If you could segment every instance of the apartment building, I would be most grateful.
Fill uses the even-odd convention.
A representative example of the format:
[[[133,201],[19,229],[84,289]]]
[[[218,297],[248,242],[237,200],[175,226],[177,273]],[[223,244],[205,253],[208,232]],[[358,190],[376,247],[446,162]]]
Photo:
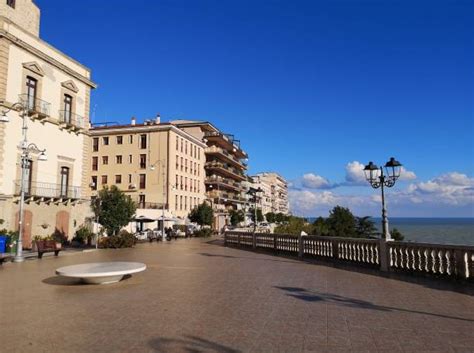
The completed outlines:
[[[240,143],[233,135],[224,133],[208,122],[180,120],[170,122],[180,129],[194,136],[206,144],[205,155],[205,173],[206,195],[214,210],[215,217],[213,228],[220,231],[230,221],[229,214],[230,210],[238,210],[245,209],[246,201],[244,184],[247,179],[245,174],[247,167],[247,153],[241,148]]]
[[[89,69],[39,38],[40,22],[40,10],[32,0],[0,0],[0,218],[6,222],[1,226],[11,229],[19,229],[19,203],[21,171],[21,153],[25,152],[24,164],[25,176],[23,186],[25,197],[23,244],[25,248],[31,247],[32,237],[36,235],[45,236],[57,231],[70,238],[89,214],[90,208],[86,193],[88,182],[87,176],[90,91],[97,86],[91,80],[91,73]],[[23,144],[25,133],[28,143]]]
[[[161,123],[159,117],[140,124],[136,124],[136,119],[132,118],[131,124],[125,125],[99,126],[91,128],[90,188],[92,198],[105,186],[116,186],[130,196],[138,205],[137,214],[156,218],[161,216],[164,208],[166,217],[178,217],[184,220],[193,208],[205,200],[205,177],[204,166],[206,159],[204,151],[206,146],[201,140],[169,123]]]
[[[253,181],[253,188],[260,188],[264,191],[260,192],[258,197],[259,206],[262,210],[263,214],[270,212],[277,213],[289,214],[288,187],[287,181],[282,176],[277,173],[271,172],[262,172],[264,173],[259,173],[251,177]]]

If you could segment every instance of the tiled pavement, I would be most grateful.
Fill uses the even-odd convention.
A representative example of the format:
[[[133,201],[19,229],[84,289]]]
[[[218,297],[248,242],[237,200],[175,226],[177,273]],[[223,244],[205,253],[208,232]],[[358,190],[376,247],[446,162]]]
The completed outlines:
[[[370,273],[303,262],[227,248],[196,239],[185,239],[169,243],[142,244],[133,249],[99,251],[28,261],[21,264],[5,264],[0,270],[0,352],[222,352],[226,353],[253,352],[474,352],[474,292],[472,287],[428,280],[406,281],[381,277]],[[81,285],[54,276],[55,268],[72,264],[110,260],[139,261],[148,264],[148,270],[116,284],[99,286]]]

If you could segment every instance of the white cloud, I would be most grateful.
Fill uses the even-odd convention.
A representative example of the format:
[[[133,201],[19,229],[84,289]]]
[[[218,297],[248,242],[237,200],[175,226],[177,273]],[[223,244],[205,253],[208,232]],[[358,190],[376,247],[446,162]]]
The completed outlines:
[[[346,170],[346,174],[345,179],[347,183],[358,185],[365,184],[366,182],[365,175],[363,170],[365,166],[361,163],[357,161],[353,161],[353,162],[348,163],[345,168]]]
[[[321,176],[317,175],[313,173],[308,173],[303,175],[301,182],[303,187],[305,187],[311,189],[327,189],[332,187],[330,182],[325,178]]]
[[[413,180],[417,178],[416,174],[412,171],[409,171],[405,169],[406,168],[402,166],[401,169],[401,171],[399,179],[400,180],[404,181]]]

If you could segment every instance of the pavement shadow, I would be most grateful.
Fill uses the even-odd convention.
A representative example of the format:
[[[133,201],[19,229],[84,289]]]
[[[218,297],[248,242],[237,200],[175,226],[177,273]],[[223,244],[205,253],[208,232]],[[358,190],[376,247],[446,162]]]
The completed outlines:
[[[324,293],[313,291],[298,287],[273,286],[276,288],[286,292],[288,296],[308,302],[322,302],[353,308],[389,312],[402,312],[418,314],[470,322],[474,322],[474,320],[455,316],[440,314],[424,311],[406,309],[374,304],[368,301],[347,297],[329,293]]]
[[[53,276],[42,280],[42,283],[49,284],[47,285],[66,286],[85,286],[89,285],[91,286],[95,286],[97,285],[84,283],[79,279],[60,276]],[[132,277],[131,275],[125,275],[119,283],[121,283]]]
[[[242,259],[256,261],[274,262],[289,263],[295,264],[299,262],[295,261],[287,260],[283,260],[264,258],[259,258],[251,257],[237,256],[218,254],[202,253],[198,253],[199,255],[209,257],[218,257],[223,258],[238,259]]]
[[[149,341],[149,346],[157,353],[165,353],[174,351],[191,353],[208,352],[231,353],[240,353],[241,351],[205,339],[190,335],[187,335],[180,339],[172,338],[156,338]]]

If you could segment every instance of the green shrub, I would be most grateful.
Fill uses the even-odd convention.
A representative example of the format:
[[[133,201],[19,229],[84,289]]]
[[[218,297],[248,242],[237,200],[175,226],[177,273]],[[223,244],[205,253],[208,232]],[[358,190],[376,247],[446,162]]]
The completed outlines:
[[[90,242],[90,241],[94,235],[92,231],[87,227],[83,225],[77,230],[73,239],[71,240],[75,241],[80,242],[78,243],[85,244],[86,242]]]
[[[210,228],[201,228],[203,229],[194,232],[194,236],[199,237],[210,237],[212,234],[212,229]]]
[[[135,245],[136,241],[135,237],[131,234],[125,230],[121,230],[118,235],[114,235],[102,238],[99,244],[101,248],[127,248],[132,247]]]

